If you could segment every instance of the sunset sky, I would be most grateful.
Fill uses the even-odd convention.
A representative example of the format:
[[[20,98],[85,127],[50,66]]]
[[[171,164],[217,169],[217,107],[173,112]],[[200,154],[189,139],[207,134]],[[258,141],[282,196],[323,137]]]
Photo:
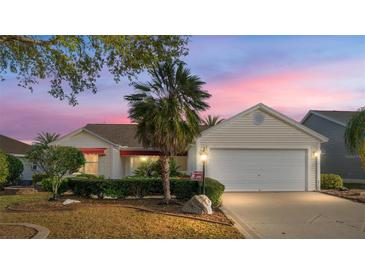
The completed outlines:
[[[209,101],[211,108],[206,114],[218,115],[227,118],[251,106],[261,102],[297,120],[301,119],[309,109],[344,110],[354,110],[365,105],[365,36],[192,36],[189,44],[190,54],[184,59],[193,73],[198,75],[207,83],[205,87],[213,96]],[[126,81],[117,85],[109,73],[104,73],[98,82],[99,93],[95,95],[88,92],[79,97],[79,106],[73,107],[52,97],[46,93],[46,83],[42,83],[34,87],[34,93],[17,86],[16,78],[9,78],[0,83],[0,134],[29,142],[41,131],[57,132],[63,134],[83,126],[88,123],[129,123],[127,115],[128,107],[122,96],[132,92]]]

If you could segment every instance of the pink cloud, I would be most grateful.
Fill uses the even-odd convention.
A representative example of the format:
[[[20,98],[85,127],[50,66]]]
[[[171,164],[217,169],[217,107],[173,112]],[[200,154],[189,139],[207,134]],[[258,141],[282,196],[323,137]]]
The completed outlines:
[[[349,64],[345,64],[339,69],[335,66],[324,66],[308,69],[300,69],[275,73],[248,78],[238,76],[235,78],[219,80],[209,83],[206,87],[213,95],[210,101],[211,108],[208,112],[228,117],[260,102],[268,105],[298,120],[300,120],[309,109],[333,109],[342,110],[349,109],[353,110],[365,104],[362,92],[356,90],[352,87],[346,88],[343,82],[344,78],[351,83],[351,73],[364,70],[358,70],[360,65],[364,69],[364,59],[355,63]],[[342,75],[344,70],[346,70],[346,75]]]

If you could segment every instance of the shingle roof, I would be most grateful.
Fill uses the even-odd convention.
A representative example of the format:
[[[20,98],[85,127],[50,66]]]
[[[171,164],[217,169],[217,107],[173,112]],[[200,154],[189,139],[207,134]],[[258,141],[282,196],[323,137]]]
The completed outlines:
[[[123,146],[134,147],[142,147],[137,138],[135,137],[137,124],[87,124],[84,128],[115,144]],[[205,126],[201,126],[201,130],[205,130],[206,128]]]
[[[142,147],[135,136],[136,130],[136,124],[87,124],[84,128],[115,144],[123,146],[134,147]]]
[[[0,149],[6,153],[13,154],[22,154],[22,155],[27,153],[31,147],[31,146],[27,144],[14,139],[8,137],[3,135],[0,135]]]
[[[343,124],[347,124],[352,117],[356,112],[357,111],[328,111],[316,110],[311,111],[327,117],[331,119],[335,120]]]

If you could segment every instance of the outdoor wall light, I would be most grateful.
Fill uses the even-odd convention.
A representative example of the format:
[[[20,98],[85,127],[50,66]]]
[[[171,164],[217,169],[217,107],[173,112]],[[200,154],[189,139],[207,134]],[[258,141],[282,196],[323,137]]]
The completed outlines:
[[[315,151],[317,152],[313,152],[315,153],[313,154],[315,158],[319,158],[321,154],[321,151]]]
[[[147,161],[147,157],[143,156],[142,155],[141,160],[142,162],[146,162]]]

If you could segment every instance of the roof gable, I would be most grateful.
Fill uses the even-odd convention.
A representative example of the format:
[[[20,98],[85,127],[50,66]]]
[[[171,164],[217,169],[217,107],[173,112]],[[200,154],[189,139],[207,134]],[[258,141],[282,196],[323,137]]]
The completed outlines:
[[[201,136],[204,136],[215,130],[221,128],[235,120],[259,110],[264,112],[290,126],[316,139],[322,142],[327,142],[328,138],[308,128],[292,119],[261,103],[260,103],[226,120],[221,123],[202,132]]]
[[[24,155],[25,154],[30,150],[31,146],[25,143],[19,141],[15,139],[2,135],[0,135],[0,150],[4,151],[5,153],[12,154]]]
[[[301,121],[302,125],[311,115],[315,115],[322,118],[342,126],[346,127],[347,124],[352,117],[356,112],[357,111],[330,111],[314,110],[310,110]]]
[[[93,137],[107,144],[118,147],[119,145],[114,143],[109,140],[108,140],[85,128],[80,128],[67,134],[63,136],[50,144],[53,145],[63,145],[65,141],[67,143],[69,142],[66,140],[74,137],[77,137],[80,133],[84,133],[88,134]]]

